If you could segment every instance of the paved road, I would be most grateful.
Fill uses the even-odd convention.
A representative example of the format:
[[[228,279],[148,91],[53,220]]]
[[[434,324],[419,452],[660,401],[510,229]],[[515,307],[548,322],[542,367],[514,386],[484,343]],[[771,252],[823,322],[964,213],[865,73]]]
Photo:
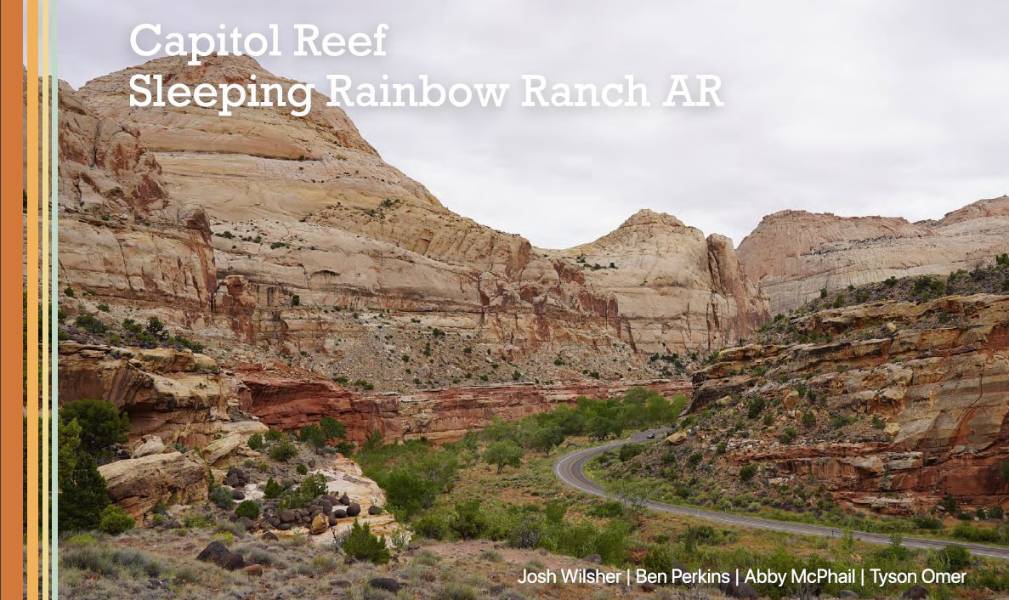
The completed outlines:
[[[673,505],[646,499],[642,505],[653,510],[697,518],[725,525],[769,530],[802,535],[836,538],[842,538],[844,530],[825,526],[766,519],[684,506]],[[554,466],[554,472],[561,481],[572,487],[590,494],[612,499],[619,499],[585,475],[584,469],[588,462],[600,454],[628,443],[648,441],[648,435],[654,432],[659,440],[663,435],[656,429],[635,434],[629,438],[573,452],[561,458]],[[913,537],[903,537],[903,543],[906,547],[925,549],[937,549],[954,542],[968,549],[975,555],[1004,560],[1009,560],[1009,548],[957,541],[955,542]],[[886,534],[852,531],[853,537],[864,542],[883,545],[890,545],[890,537]]]

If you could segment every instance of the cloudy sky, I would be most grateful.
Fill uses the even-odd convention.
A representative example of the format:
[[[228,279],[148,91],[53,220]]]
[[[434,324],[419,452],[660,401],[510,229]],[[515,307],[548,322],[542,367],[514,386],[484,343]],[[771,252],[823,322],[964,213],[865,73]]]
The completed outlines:
[[[976,199],[1009,193],[1009,44],[1004,40],[1009,4],[997,0],[962,3],[923,0],[844,2],[720,2],[521,0],[218,2],[199,0],[108,2],[61,0],[57,6],[58,75],[77,87],[93,77],[144,61],[130,50],[129,33],[140,22],[162,23],[166,31],[216,31],[219,23],[253,33],[277,22],[286,35],[294,22],[314,23],[324,31],[371,31],[380,23],[389,23],[388,57],[356,58],[262,57],[260,62],[275,74],[316,83],[324,91],[326,73],[344,73],[361,82],[379,82],[383,73],[395,81],[413,81],[420,72],[444,82],[500,81],[518,88],[522,73],[540,73],[555,82],[610,82],[630,73],[648,83],[659,98],[670,73],[712,73],[721,76],[724,107],[716,109],[522,109],[516,100],[503,109],[360,108],[347,110],[365,136],[389,162],[429,187],[449,208],[499,229],[523,234],[542,247],[563,247],[589,241],[613,229],[640,207],[668,212],[708,233],[725,233],[738,243],[766,214],[787,208],[849,215],[883,214],[918,219],[936,218]]]

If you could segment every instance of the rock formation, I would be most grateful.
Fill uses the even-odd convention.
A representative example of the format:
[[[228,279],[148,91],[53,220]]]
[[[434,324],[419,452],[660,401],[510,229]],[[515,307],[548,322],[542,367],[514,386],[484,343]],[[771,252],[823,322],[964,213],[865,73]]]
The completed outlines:
[[[112,317],[155,314],[169,326],[183,328],[235,363],[281,358],[320,373],[372,380],[389,389],[412,389],[418,381],[444,384],[482,375],[493,380],[510,379],[513,369],[540,380],[566,380],[597,371],[611,378],[655,376],[641,363],[642,353],[708,351],[746,336],[766,314],[765,302],[745,280],[728,241],[715,235],[708,238],[671,217],[643,211],[610,235],[584,247],[563,251],[540,250],[519,236],[501,233],[448,211],[423,187],[383,161],[341,110],[317,101],[310,115],[297,119],[281,109],[241,109],[226,119],[209,109],[128,108],[128,79],[134,72],[160,73],[176,81],[235,81],[255,72],[260,82],[292,83],[267,72],[245,57],[210,57],[200,68],[184,67],[184,59],[164,58],[92,80],[77,92],[67,91],[64,111],[75,115],[60,132],[66,147],[60,281],[94,295],[81,304],[86,311],[99,302],[112,306]],[[426,335],[436,329],[455,342],[434,349],[435,364],[420,368],[401,359],[424,351]],[[554,357],[564,353],[577,368],[556,369]],[[494,373],[486,368],[490,361],[515,365]]]
[[[783,477],[810,478],[828,487],[838,500],[891,512],[913,513],[930,508],[948,494],[969,505],[990,506],[1009,502],[1009,482],[1000,470],[1009,457],[1009,296],[984,294],[969,296],[949,296],[923,303],[885,302],[821,311],[791,320],[790,330],[821,337],[819,342],[743,346],[722,351],[716,362],[695,376],[696,390],[690,410],[696,413],[709,406],[727,406],[752,393],[777,405],[789,418],[767,431],[770,435],[738,447],[730,454],[740,463],[756,463]],[[782,425],[802,430],[798,416],[803,410],[822,411],[827,415],[871,416],[878,427],[827,432],[828,437],[806,439],[795,445],[780,444],[775,438]]]
[[[772,313],[786,312],[819,295],[823,287],[829,291],[909,275],[944,274],[961,269],[970,270],[979,264],[989,262],[994,255],[1009,251],[1009,195],[976,202],[946,215],[942,220],[912,223],[900,218],[870,217],[841,217],[830,214],[815,214],[802,211],[782,211],[765,217],[754,231],[741,242],[737,253],[750,280],[757,283],[769,299]]]

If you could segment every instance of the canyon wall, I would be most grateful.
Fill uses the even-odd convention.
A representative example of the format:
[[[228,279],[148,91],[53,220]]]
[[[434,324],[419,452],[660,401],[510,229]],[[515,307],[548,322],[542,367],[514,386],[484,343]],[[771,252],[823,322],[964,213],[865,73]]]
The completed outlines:
[[[771,313],[785,313],[820,295],[822,289],[832,290],[912,275],[944,275],[960,269],[970,270],[979,265],[990,263],[995,255],[1009,252],[1009,195],[976,202],[949,214],[939,221],[909,222],[900,218],[876,217],[841,217],[830,214],[816,214],[803,211],[783,211],[764,217],[756,229],[741,242],[738,249],[739,258],[750,281],[757,283],[769,300]]]
[[[780,444],[776,426],[737,446],[730,454],[740,464],[757,463],[773,476],[810,478],[828,487],[838,499],[857,505],[893,512],[913,513],[929,509],[947,494],[971,505],[988,506],[1009,502],[1009,483],[1001,468],[1009,458],[1009,296],[982,294],[970,296],[950,296],[927,302],[884,302],[823,311],[791,320],[790,331],[819,337],[819,342],[755,344],[722,351],[716,362],[695,376],[696,392],[690,409],[694,413],[756,394],[784,410],[785,421],[800,432],[801,444]],[[843,417],[828,429],[805,432],[799,417],[803,411]]]
[[[441,386],[479,376],[502,381],[513,373],[486,370],[487,361],[508,362],[530,378],[544,381],[580,378],[596,370],[608,378],[654,376],[640,360],[642,353],[708,351],[748,335],[767,314],[766,303],[746,281],[727,239],[704,235],[667,215],[639,212],[614,233],[584,247],[561,251],[538,250],[520,236],[498,232],[447,210],[423,186],[386,163],[362,137],[344,112],[317,99],[311,114],[299,119],[280,109],[242,108],[226,119],[207,108],[128,108],[129,78],[133,73],[160,73],[168,80],[192,83],[238,81],[254,73],[260,82],[291,85],[245,57],[209,57],[201,67],[186,67],[184,58],[164,58],[98,78],[66,96],[82,135],[61,130],[61,137],[82,147],[65,155],[69,167],[112,172],[119,188],[98,190],[68,180],[62,205],[68,227],[61,235],[61,280],[71,287],[88,289],[94,304],[106,303],[117,320],[140,311],[187,330],[232,362],[278,358],[326,375],[337,373],[402,391],[418,388],[415,379]],[[433,328],[455,341],[433,349],[441,365],[404,367],[402,356],[421,353]],[[106,154],[130,158],[112,165],[92,159]],[[122,178],[147,182],[129,188]],[[555,369],[558,354],[569,369]],[[112,137],[123,149],[107,150]]]

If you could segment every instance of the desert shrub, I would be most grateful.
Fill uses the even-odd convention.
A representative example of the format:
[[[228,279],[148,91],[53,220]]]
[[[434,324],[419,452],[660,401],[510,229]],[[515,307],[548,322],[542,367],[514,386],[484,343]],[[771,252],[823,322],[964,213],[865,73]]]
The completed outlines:
[[[937,518],[931,515],[915,515],[912,519],[914,524],[918,529],[933,530],[941,530],[943,527],[942,522]]]
[[[284,488],[271,477],[268,480],[264,488],[264,494],[265,498],[270,499],[278,498],[283,492]]]
[[[520,548],[535,548],[540,545],[543,535],[543,523],[540,519],[528,518],[520,519],[516,524],[508,533],[508,543],[511,547]]]
[[[285,462],[297,455],[297,449],[293,443],[286,439],[282,439],[272,445],[269,449],[268,454],[274,460],[280,462]]]
[[[475,600],[477,597],[476,592],[470,587],[463,584],[452,582],[444,585],[438,592],[436,596],[436,600]]]
[[[326,440],[340,439],[346,436],[346,430],[344,425],[335,419],[329,416],[321,418],[319,425],[322,432]]]
[[[989,543],[996,543],[1004,541],[1003,537],[997,529],[976,527],[967,523],[963,523],[955,527],[952,533],[954,537],[972,542]]]
[[[796,439],[797,435],[797,431],[791,427],[787,427],[778,437],[779,441],[784,444],[790,444]]]
[[[642,562],[643,566],[651,572],[660,573],[658,572],[670,573],[676,563],[672,551],[668,545],[663,544],[651,546],[648,550]]]
[[[236,516],[248,518],[254,520],[258,518],[260,514],[260,507],[257,502],[250,500],[244,500],[238,504],[235,510]]]
[[[361,525],[358,521],[355,521],[350,532],[341,546],[343,551],[349,556],[358,560],[365,560],[377,564],[384,564],[388,562],[390,557],[384,538],[373,535],[368,524]]]
[[[256,451],[261,450],[264,446],[264,440],[262,434],[256,433],[249,437],[248,444],[249,448]]]
[[[264,434],[264,439],[269,442],[274,442],[282,440],[284,437],[284,433],[278,430],[270,429]]]
[[[751,463],[743,466],[740,470],[739,475],[740,480],[744,482],[750,482],[757,473],[757,465]]]
[[[225,510],[230,510],[234,505],[234,501],[231,492],[225,487],[215,485],[210,489],[209,498],[216,506]]]
[[[560,500],[551,500],[546,504],[544,512],[547,522],[555,525],[560,524],[563,522],[567,507],[566,503]]]
[[[521,465],[521,461],[523,454],[522,448],[514,442],[509,440],[504,440],[492,443],[484,452],[484,459],[487,463],[495,466],[499,474],[505,466],[517,467]]]
[[[990,519],[1001,520],[1004,518],[1004,509],[1000,506],[997,505],[990,508],[988,512]]]
[[[306,443],[317,449],[322,447],[325,445],[326,439],[320,427],[316,425],[309,425],[302,427],[299,433],[299,438],[301,442]]]
[[[816,426],[816,418],[814,414],[810,411],[804,411],[802,418],[802,424],[805,428],[810,429]]]
[[[125,412],[120,412],[113,403],[105,400],[81,399],[66,404],[60,408],[59,415],[62,423],[68,423],[75,420],[80,427],[80,449],[96,458],[110,455],[113,445],[127,442],[127,433],[129,429],[129,419]]]
[[[74,321],[75,326],[89,333],[96,334],[106,333],[107,327],[105,323],[90,313],[81,313]]]
[[[749,419],[756,419],[763,411],[765,407],[765,400],[761,397],[755,397],[748,402],[747,415]]]
[[[326,493],[326,482],[325,478],[322,474],[308,475],[299,485],[286,491],[281,494],[278,506],[282,508],[302,508],[316,498]]]
[[[952,572],[955,571],[960,571],[970,566],[972,561],[970,552],[962,546],[955,545],[949,545],[934,553],[930,556],[929,563],[937,570]]]
[[[308,467],[303,463],[299,463],[296,467],[296,472],[301,475],[307,475],[308,473]]]
[[[413,528],[417,534],[431,539],[440,540],[445,538],[449,533],[449,528],[447,520],[442,516],[438,514],[427,514],[417,519],[413,524]]]
[[[117,535],[135,527],[135,521],[127,512],[117,505],[111,504],[103,509],[100,516],[99,525],[99,529],[103,532],[112,535]]]
[[[481,510],[481,502],[477,498],[465,501],[456,503],[454,511],[449,520],[449,526],[452,531],[462,539],[474,539],[480,537],[486,528],[487,524],[485,515]]]
[[[625,444],[620,447],[618,452],[618,456],[621,461],[626,461],[640,454],[644,449],[644,445],[631,443],[632,444]]]
[[[601,517],[608,517],[610,518],[622,516],[624,513],[624,505],[617,501],[606,501],[589,509],[588,513],[590,516]]]

